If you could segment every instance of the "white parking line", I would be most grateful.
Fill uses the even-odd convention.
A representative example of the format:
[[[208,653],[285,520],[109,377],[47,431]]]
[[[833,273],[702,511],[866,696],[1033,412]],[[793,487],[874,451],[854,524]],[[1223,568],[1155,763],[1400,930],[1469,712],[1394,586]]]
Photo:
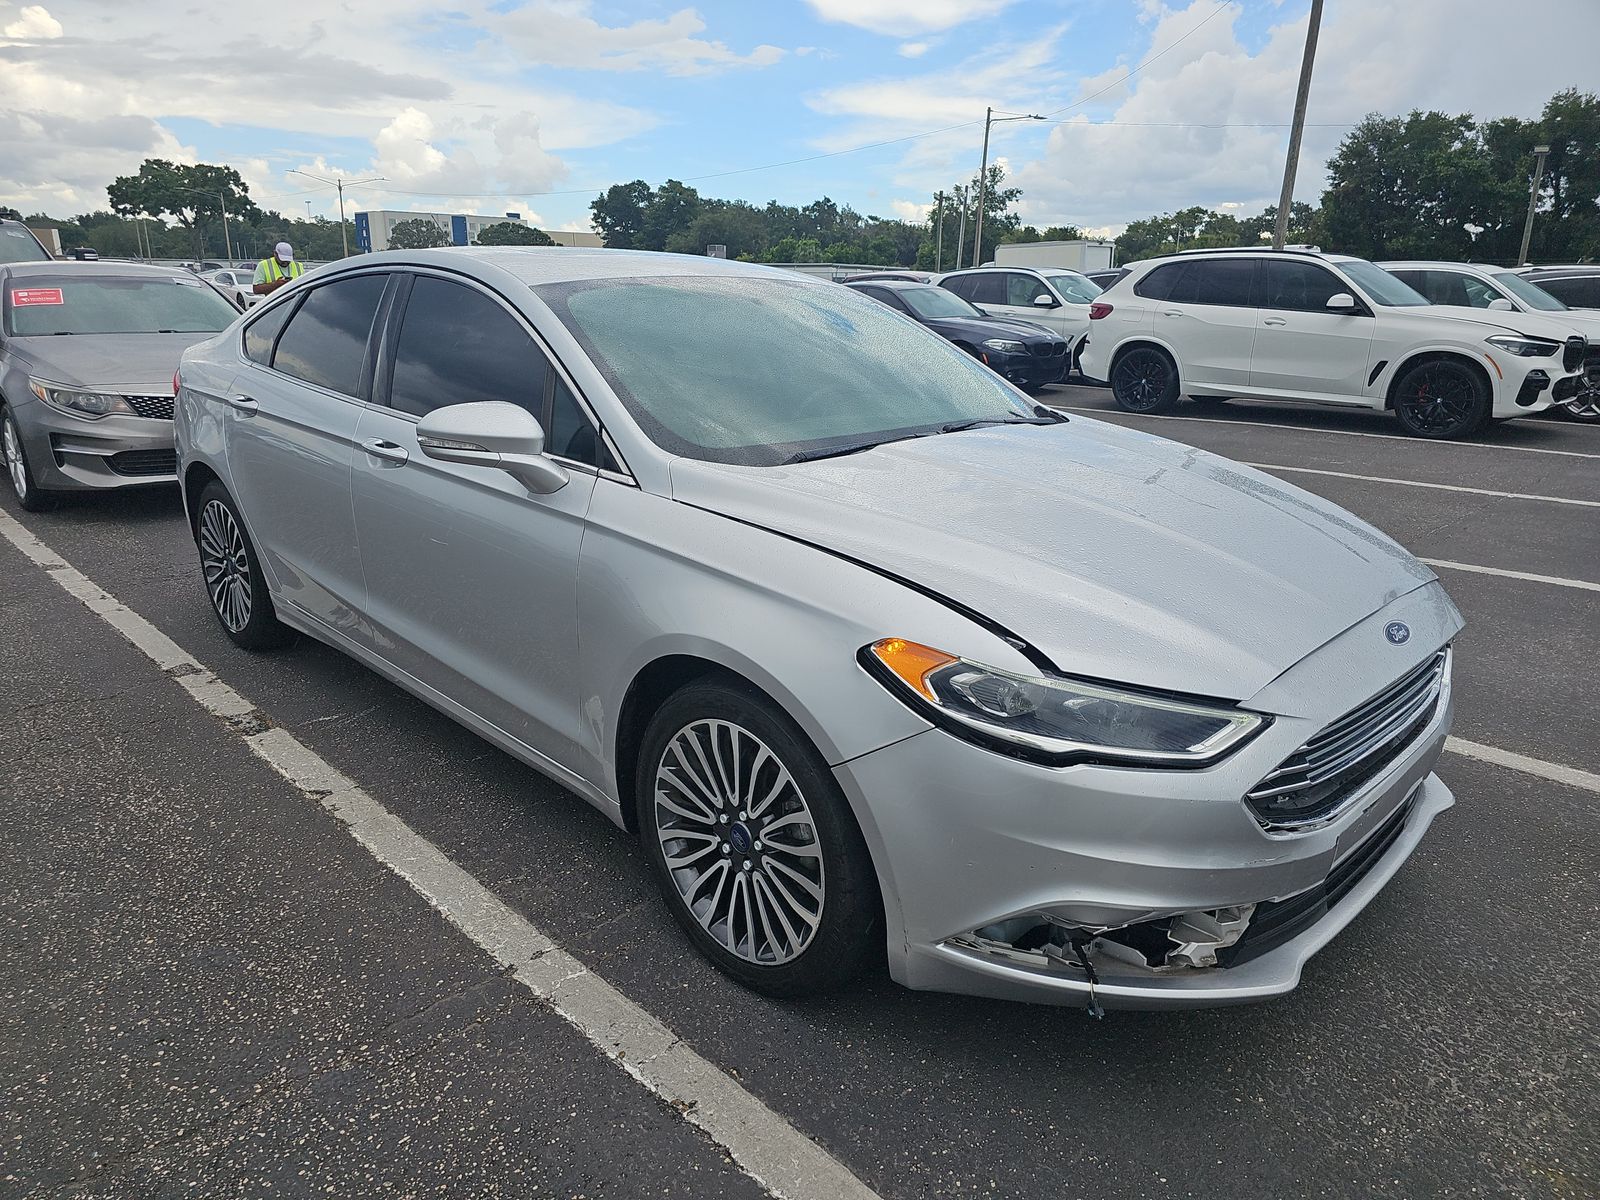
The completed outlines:
[[[1049,407],[1105,417],[1117,416],[1144,419],[1216,424],[1243,427],[1262,427],[1309,433],[1400,441],[1418,445],[1419,439],[1407,435],[1375,433],[1286,424],[1277,422],[1181,415],[1135,414],[1116,408],[1057,404]],[[1490,442],[1440,439],[1426,444],[1464,446],[1477,449],[1500,450],[1546,454],[1587,459],[1600,459],[1600,453],[1512,445]]]
[[[1446,749],[1460,755],[1527,773],[1547,780],[1600,795],[1600,774],[1550,762],[1451,736],[1446,739]]]
[[[1466,572],[1477,573],[1539,583],[1600,592],[1600,583],[1497,568],[1422,557],[1419,561],[1431,566]]]
[[[1375,476],[1314,468],[1244,461],[1245,465],[1268,471],[1300,473],[1403,486],[1481,495],[1507,499],[1535,501],[1596,508],[1600,508],[1600,500],[1586,500],[1543,495],[1507,492],[1457,485]]]
[[[390,811],[281,727],[274,727],[254,705],[143,618],[70,565],[7,513],[0,512],[0,534],[145,654],[207,710],[223,720],[267,764],[346,825],[354,838],[385,866],[407,881],[422,897],[621,1068],[699,1127],[772,1195],[788,1200],[880,1200],[841,1163],[713,1064],[695,1053],[668,1027],[596,975]]]

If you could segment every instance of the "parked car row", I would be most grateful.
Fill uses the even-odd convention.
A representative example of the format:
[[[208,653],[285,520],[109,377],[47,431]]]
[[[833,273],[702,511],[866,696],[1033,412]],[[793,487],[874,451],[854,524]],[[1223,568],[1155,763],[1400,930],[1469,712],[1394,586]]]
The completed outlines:
[[[1584,413],[1600,376],[1600,352],[1580,330],[1590,319],[1530,302],[1531,287],[1495,277],[1440,277],[1441,294],[1465,305],[1442,305],[1375,263],[1307,248],[1189,251],[1130,264],[1090,308],[1092,328],[1080,360],[1085,374],[1108,380],[1117,403],[1129,412],[1156,413],[1170,408],[1182,393],[1204,404],[1236,397],[1355,406],[1392,411],[1407,431],[1423,438],[1459,438],[1475,435],[1495,421],[1541,412],[1558,403]],[[1436,264],[1400,266],[1431,287]],[[1481,306],[1472,302],[1473,293],[1489,299]]]

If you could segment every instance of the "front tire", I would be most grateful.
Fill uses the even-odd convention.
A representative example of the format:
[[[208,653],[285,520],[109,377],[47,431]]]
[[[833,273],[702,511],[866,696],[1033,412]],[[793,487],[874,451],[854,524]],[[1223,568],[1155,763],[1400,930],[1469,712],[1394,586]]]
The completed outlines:
[[[0,411],[0,458],[3,458],[7,476],[20,506],[27,512],[43,512],[55,508],[58,496],[41,490],[36,483],[23,446],[20,430],[11,411],[7,408]]]
[[[1560,407],[1559,412],[1562,418],[1573,422],[1591,424],[1600,423],[1600,382],[1596,382],[1568,403]]]
[[[691,683],[668,699],[651,720],[644,737],[634,783],[638,828],[666,903],[691,940],[720,970],[752,989],[777,997],[799,997],[838,989],[883,951],[882,907],[868,851],[845,798],[822,757],[790,718],[748,684],[716,679]]]
[[[194,532],[207,594],[214,612],[228,637],[236,644],[250,651],[267,651],[287,646],[295,640],[294,631],[277,620],[258,557],[236,506],[221,483],[213,479],[201,492],[194,521]]]
[[[1409,434],[1427,439],[1455,439],[1473,436],[1485,428],[1491,419],[1492,400],[1487,382],[1477,371],[1463,363],[1449,359],[1434,359],[1411,366],[1396,381],[1393,402],[1395,415]]]
[[[1153,347],[1141,346],[1128,350],[1118,358],[1111,372],[1111,386],[1115,402],[1126,411],[1146,414],[1164,412],[1174,404],[1179,392],[1179,379],[1176,365],[1166,353]]]

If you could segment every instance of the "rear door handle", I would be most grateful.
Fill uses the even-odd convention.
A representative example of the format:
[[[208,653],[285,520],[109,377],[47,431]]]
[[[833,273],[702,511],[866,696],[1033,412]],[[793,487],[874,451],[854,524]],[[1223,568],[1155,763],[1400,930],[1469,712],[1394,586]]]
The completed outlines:
[[[1287,323],[1285,318],[1275,317],[1263,318],[1262,324],[1272,326],[1283,326]]]
[[[1160,314],[1166,317],[1180,317],[1184,314],[1180,311],[1165,311]]]
[[[223,397],[225,403],[243,415],[247,416],[256,414],[259,410],[258,402],[253,398],[246,395],[230,395]]]
[[[361,441],[362,448],[370,455],[398,464],[402,464],[408,461],[409,455],[405,447],[387,440],[379,438],[374,438]]]

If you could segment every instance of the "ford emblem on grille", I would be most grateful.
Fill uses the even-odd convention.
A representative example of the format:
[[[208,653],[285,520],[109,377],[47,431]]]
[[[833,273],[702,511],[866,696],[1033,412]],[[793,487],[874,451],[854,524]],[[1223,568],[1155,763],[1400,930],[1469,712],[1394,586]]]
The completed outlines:
[[[1402,622],[1395,621],[1387,624],[1384,631],[1387,639],[1391,644],[1400,645],[1408,641],[1411,633],[1409,626]]]

